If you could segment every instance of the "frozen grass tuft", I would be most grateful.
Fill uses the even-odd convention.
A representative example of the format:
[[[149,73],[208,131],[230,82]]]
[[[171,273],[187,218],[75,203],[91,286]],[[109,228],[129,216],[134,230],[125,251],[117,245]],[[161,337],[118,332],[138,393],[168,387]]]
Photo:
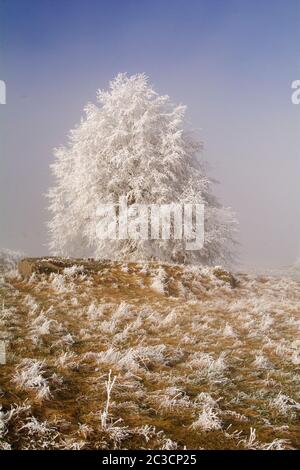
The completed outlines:
[[[218,410],[207,404],[204,404],[202,409],[196,421],[193,422],[191,426],[190,426],[192,430],[200,430],[205,431],[222,430],[222,422],[218,415]]]
[[[280,392],[274,399],[270,401],[271,408],[276,410],[276,412],[285,416],[295,416],[295,411],[300,411],[300,403],[299,403],[293,399],[286,395]]]
[[[84,272],[84,268],[83,266],[73,265],[74,266],[64,268],[63,273],[67,278],[77,276],[75,275],[83,274]]]
[[[33,435],[38,434],[39,436],[43,436],[50,433],[55,431],[55,428],[50,427],[49,425],[46,421],[40,422],[33,416],[32,416],[28,418],[27,417],[26,423],[20,427],[18,431],[20,432],[25,430],[27,431],[29,435]]]
[[[211,379],[220,379],[223,375],[226,369],[225,354],[223,353],[215,360],[212,355],[208,353],[196,352],[191,356],[190,360],[189,365],[197,374],[197,375],[207,377]]]
[[[44,369],[45,363],[44,361],[40,361],[33,359],[24,359],[18,367],[17,371],[12,379],[18,388],[26,390],[32,390],[36,393],[36,397],[40,400],[49,399],[51,396],[48,380],[45,377],[45,373]]]
[[[165,270],[161,267],[157,269],[153,276],[152,282],[151,283],[151,287],[156,293],[164,295],[165,294],[166,280],[166,275]]]

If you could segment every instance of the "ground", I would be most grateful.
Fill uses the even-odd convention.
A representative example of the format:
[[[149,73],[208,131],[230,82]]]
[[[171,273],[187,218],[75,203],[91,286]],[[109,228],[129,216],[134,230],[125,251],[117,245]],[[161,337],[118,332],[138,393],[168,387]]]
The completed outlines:
[[[281,449],[300,449],[300,391],[299,387],[300,353],[300,282],[293,279],[240,274],[233,277],[221,268],[204,268],[173,265],[124,263],[99,263],[96,269],[89,270],[77,260],[54,272],[47,270],[23,277],[15,271],[3,272],[0,284],[1,305],[0,322],[0,337],[6,344],[6,364],[1,365],[0,392],[0,447],[7,449]]]

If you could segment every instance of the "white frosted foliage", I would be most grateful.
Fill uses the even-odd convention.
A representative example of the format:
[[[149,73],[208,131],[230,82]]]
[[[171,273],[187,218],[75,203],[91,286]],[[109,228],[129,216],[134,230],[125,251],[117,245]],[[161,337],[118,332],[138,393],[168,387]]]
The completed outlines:
[[[88,104],[85,109],[85,116],[77,127],[70,132],[68,145],[55,150],[55,161],[52,168],[55,179],[54,187],[49,191],[50,207],[52,218],[49,224],[50,232],[50,249],[56,255],[132,260],[155,259],[167,261],[179,261],[209,263],[224,262],[231,256],[236,222],[231,210],[220,205],[211,190],[211,183],[199,158],[202,145],[187,129],[184,121],[185,107],[181,105],[175,106],[168,96],[160,96],[152,89],[145,74],[139,74],[129,77],[125,74],[119,74],[110,84],[110,91],[98,91],[97,104]],[[124,195],[128,205],[141,204],[203,203],[205,207],[205,243],[203,249],[196,251],[186,251],[184,240],[100,240],[96,235],[98,204],[117,204]]]

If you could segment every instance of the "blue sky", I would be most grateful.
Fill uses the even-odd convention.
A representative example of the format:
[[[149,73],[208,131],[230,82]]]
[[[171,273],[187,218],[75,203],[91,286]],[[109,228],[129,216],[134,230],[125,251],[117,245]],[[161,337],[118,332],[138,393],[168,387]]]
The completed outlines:
[[[300,78],[300,2],[295,0],[234,0],[172,0],[0,0],[0,78],[7,84],[7,105],[0,105],[0,246],[21,249],[30,254],[46,253],[46,224],[47,216],[45,194],[51,182],[48,165],[52,160],[52,148],[65,142],[67,132],[79,120],[86,102],[95,100],[96,89],[108,87],[108,81],[119,72],[146,72],[158,92],[169,94],[175,102],[182,102],[188,106],[188,119],[192,127],[196,128],[205,145],[204,157],[211,164],[211,174],[221,182],[216,189],[222,201],[236,210],[241,224],[241,258],[243,263],[264,266],[278,266],[291,263],[300,255],[299,174],[300,106],[291,105],[291,81]]]

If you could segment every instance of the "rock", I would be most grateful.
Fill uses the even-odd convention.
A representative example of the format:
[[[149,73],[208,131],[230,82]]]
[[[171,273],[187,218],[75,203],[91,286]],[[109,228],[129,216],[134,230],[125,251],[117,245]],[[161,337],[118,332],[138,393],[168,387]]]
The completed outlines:
[[[18,270],[20,274],[24,277],[30,277],[34,273],[40,274],[44,273],[45,274],[49,274],[53,272],[58,273],[62,271],[65,266],[60,266],[54,261],[53,263],[49,260],[42,260],[39,258],[27,258],[19,261],[17,267],[18,265]]]
[[[69,268],[75,266],[81,266],[81,274],[95,272],[99,271],[105,267],[105,263],[91,259],[74,259],[70,258],[50,257],[45,258],[25,258],[20,260],[17,265],[20,275],[24,277],[30,277],[33,273],[40,274],[62,273],[65,268]]]
[[[237,286],[238,283],[235,277],[228,271],[227,271],[220,267],[217,267],[213,269],[213,273],[215,277],[230,284],[232,288],[238,287]]]

